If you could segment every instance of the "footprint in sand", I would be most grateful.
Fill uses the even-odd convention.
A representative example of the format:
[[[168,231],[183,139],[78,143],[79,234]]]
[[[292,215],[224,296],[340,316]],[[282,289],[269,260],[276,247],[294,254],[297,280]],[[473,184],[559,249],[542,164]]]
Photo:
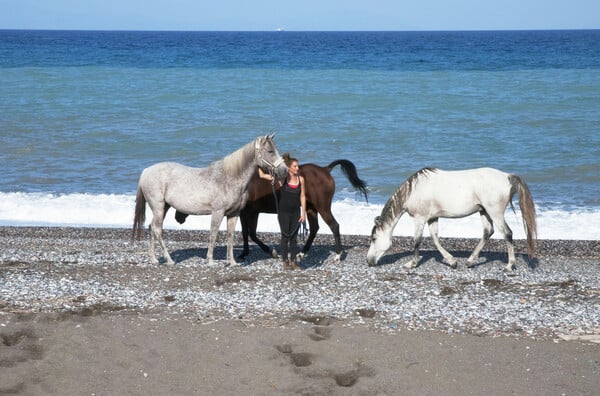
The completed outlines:
[[[43,358],[44,353],[43,349],[38,343],[38,339],[30,329],[22,329],[13,331],[0,333],[0,369],[10,370],[10,368],[26,363],[31,360],[39,360]],[[25,387],[24,382],[17,377],[12,378],[8,373],[6,379],[0,383],[0,394],[16,394],[22,392]]]
[[[318,326],[313,328],[313,332],[308,335],[311,340],[316,341],[320,341],[327,340],[331,338],[331,328],[320,326]]]

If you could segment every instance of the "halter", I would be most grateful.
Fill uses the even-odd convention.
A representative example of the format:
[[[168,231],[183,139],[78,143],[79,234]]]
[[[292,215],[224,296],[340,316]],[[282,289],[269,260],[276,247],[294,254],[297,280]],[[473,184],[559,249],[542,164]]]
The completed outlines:
[[[273,174],[275,169],[281,165],[284,161],[284,160],[281,156],[273,163],[270,162],[264,158],[263,158],[260,147],[260,145],[258,139],[255,143],[255,148],[256,156],[258,157],[259,163],[263,163],[267,164],[270,168],[270,173]]]

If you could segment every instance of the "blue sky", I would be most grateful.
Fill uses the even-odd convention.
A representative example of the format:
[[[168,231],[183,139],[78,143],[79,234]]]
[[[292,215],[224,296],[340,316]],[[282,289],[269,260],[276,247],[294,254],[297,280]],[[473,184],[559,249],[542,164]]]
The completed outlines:
[[[117,30],[273,30],[280,28],[287,30],[488,30],[511,29],[600,29],[600,0],[412,0],[297,0],[293,1],[277,0],[57,0],[0,0],[0,29],[72,29]]]

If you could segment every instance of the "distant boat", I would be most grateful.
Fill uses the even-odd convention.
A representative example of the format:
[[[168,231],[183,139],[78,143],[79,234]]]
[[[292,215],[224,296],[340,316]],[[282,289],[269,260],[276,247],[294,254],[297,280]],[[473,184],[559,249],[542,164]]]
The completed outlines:
[[[280,32],[284,31],[284,29],[280,27],[275,30],[279,32]]]

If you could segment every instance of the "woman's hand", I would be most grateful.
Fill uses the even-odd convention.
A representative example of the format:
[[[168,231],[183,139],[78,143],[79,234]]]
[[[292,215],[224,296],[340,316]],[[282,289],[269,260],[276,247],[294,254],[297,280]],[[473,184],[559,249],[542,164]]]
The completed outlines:
[[[258,169],[259,177],[266,180],[273,181],[273,176],[264,172],[260,167]]]

